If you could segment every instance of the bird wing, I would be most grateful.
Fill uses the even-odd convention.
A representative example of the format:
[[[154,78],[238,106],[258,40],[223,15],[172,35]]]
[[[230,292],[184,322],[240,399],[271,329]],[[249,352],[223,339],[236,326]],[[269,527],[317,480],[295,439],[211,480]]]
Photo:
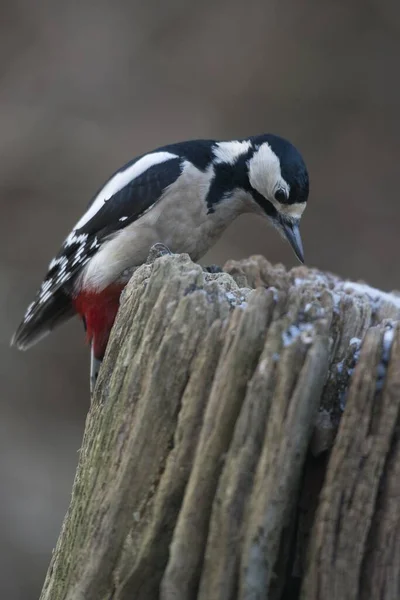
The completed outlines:
[[[160,151],[145,155],[127,164],[113,175],[99,191],[89,204],[85,213],[75,226],[64,242],[55,258],[50,262],[48,271],[34,300],[29,306],[22,321],[13,338],[11,343],[22,349],[27,348],[49,332],[60,322],[72,316],[71,298],[73,282],[78,274],[100,247],[103,241],[138,219],[158,201],[167,187],[174,183],[181,173],[181,158],[175,153]]]

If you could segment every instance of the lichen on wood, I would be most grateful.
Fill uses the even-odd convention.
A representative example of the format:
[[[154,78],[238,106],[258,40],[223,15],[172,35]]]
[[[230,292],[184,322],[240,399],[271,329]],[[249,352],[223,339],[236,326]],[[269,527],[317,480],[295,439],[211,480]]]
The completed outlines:
[[[398,599],[400,587],[400,486],[399,413],[400,405],[399,340],[400,297],[300,266],[288,272],[281,266],[274,267],[261,257],[226,264],[222,273],[208,273],[185,255],[155,255],[135,272],[124,293],[88,416],[71,501],[43,588],[41,600],[184,600],[333,599]]]

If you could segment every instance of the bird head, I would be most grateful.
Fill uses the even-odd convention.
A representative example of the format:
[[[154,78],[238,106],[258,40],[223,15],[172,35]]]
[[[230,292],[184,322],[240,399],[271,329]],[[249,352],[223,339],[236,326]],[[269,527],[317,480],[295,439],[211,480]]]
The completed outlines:
[[[307,169],[302,157],[296,148],[287,140],[271,134],[266,134],[250,138],[253,151],[247,163],[247,172],[249,184],[249,190],[255,203],[254,212],[264,214],[290,244],[299,260],[304,263],[304,257],[299,225],[301,217],[306,207],[309,191],[309,181]]]

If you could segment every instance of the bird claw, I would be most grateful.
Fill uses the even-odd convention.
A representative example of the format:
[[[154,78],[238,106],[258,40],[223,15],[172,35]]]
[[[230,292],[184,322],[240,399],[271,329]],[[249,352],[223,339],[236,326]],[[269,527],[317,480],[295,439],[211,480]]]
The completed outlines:
[[[172,253],[167,246],[161,243],[155,243],[150,249],[148,257],[146,262],[147,264],[151,264],[155,260],[160,257],[167,255],[172,255]]]
[[[220,266],[216,265],[211,265],[209,266],[203,267],[204,271],[211,274],[222,273],[223,271],[223,270]]]

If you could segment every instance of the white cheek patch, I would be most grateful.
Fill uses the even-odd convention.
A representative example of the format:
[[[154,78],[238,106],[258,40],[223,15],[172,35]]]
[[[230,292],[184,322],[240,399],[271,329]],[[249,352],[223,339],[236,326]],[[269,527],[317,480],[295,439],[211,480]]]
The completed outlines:
[[[268,144],[264,143],[258,149],[248,163],[249,176],[249,180],[252,187],[265,197],[269,198],[272,196],[277,183],[278,182],[282,181],[279,159]]]
[[[178,157],[177,155],[167,152],[156,152],[145,155],[133,164],[129,166],[124,170],[117,173],[107,182],[93,202],[86,213],[82,217],[75,226],[74,230],[79,229],[85,225],[102,207],[110,198],[121,190],[132,181],[153,166]]]
[[[282,204],[276,201],[271,200],[271,202],[277,210],[279,214],[292,218],[296,220],[300,219],[306,207],[306,202],[289,204],[288,205]]]
[[[272,203],[278,213],[286,217],[296,220],[300,219],[306,207],[306,203],[302,202],[290,204],[283,204],[274,199],[274,193],[277,188],[277,183],[289,196],[290,188],[288,183],[282,178],[279,158],[273,151],[268,143],[263,143],[255,153],[248,163],[249,173],[249,179],[251,186]]]

